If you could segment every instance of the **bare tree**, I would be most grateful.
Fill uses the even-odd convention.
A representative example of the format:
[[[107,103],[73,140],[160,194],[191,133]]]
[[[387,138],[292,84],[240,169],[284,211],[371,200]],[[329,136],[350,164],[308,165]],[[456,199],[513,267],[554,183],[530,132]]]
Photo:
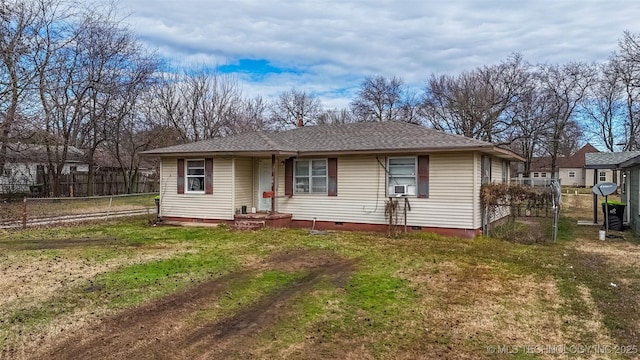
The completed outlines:
[[[40,7],[45,6],[46,2],[34,1],[28,1],[0,0],[0,172],[4,169],[8,146],[13,141],[12,136],[19,124],[19,120],[23,117],[21,105],[25,100],[33,86],[35,78],[35,66],[34,59],[38,57],[42,49],[39,33],[45,19],[40,16]]]
[[[316,124],[320,115],[322,110],[322,106],[318,97],[309,93],[292,88],[290,90],[282,92],[276,100],[271,104],[271,121],[280,128],[288,128],[298,126],[299,119],[303,126]]]
[[[230,114],[229,121],[227,125],[227,130],[225,135],[237,134],[273,128],[273,125],[270,120],[266,115],[268,109],[268,105],[260,96],[253,98],[243,99],[234,112]]]
[[[159,116],[164,125],[171,126],[179,129],[185,142],[203,140],[221,136],[229,132],[228,127],[232,119],[242,105],[242,95],[236,80],[233,76],[211,73],[203,67],[193,70],[187,70],[182,73],[174,72],[163,77],[162,86],[158,87],[157,93]]]
[[[342,124],[354,122],[352,114],[348,109],[333,109],[331,110],[326,110],[322,112],[322,114],[318,117],[317,124],[321,125],[328,124]]]
[[[54,136],[46,143],[50,174],[54,184],[59,183],[70,146],[83,148],[89,165],[88,192],[93,194],[94,155],[99,146],[119,133],[121,121],[135,108],[137,98],[156,69],[156,62],[144,49],[116,16],[114,5],[110,4],[103,8],[78,8],[66,23],[54,14],[58,11],[68,16],[70,9],[57,7],[43,8],[42,13],[55,20],[39,32],[46,50],[37,63],[38,89],[41,111],[45,129]],[[59,195],[59,188],[53,187],[54,194]]]
[[[625,100],[625,109],[626,113],[625,132],[626,141],[625,150],[635,150],[640,149],[640,82],[637,80],[640,79],[640,40],[638,35],[631,34],[630,32],[625,32],[623,38],[619,42],[619,51],[614,56],[614,62],[616,73],[621,84]]]
[[[455,76],[447,75],[431,76],[426,87],[421,111],[426,121],[430,123],[434,128],[486,141],[497,141],[507,131],[510,125],[504,115],[517,99],[527,79],[526,73],[529,65],[525,63],[520,55],[516,54],[499,65],[487,66]]]
[[[547,112],[547,104],[541,91],[535,80],[535,74],[529,72],[527,75],[527,80],[519,94],[516,102],[507,110],[506,115],[510,124],[506,135],[511,149],[525,158],[524,166],[523,170],[525,174],[529,174],[531,170],[531,165],[533,157],[543,155],[543,149],[542,142],[545,134],[548,127],[545,119]]]
[[[568,137],[566,133],[569,129],[580,126],[575,121],[576,110],[586,96],[588,89],[595,79],[593,68],[583,63],[570,63],[563,65],[541,65],[538,77],[543,95],[548,107],[544,120],[549,126],[546,135],[546,150],[551,159],[552,177],[555,177],[558,156],[561,155],[562,149],[567,146],[566,141]]]
[[[608,151],[614,152],[617,143],[622,142],[627,142],[624,138],[624,109],[623,88],[620,79],[620,73],[616,70],[622,67],[616,63],[616,59],[611,61],[601,64],[595,66],[597,77],[589,87],[588,92],[580,108],[580,112],[586,119],[585,124],[591,135],[602,142]]]
[[[383,76],[378,76],[374,77],[368,77],[364,79],[356,96],[350,105],[356,121],[384,121],[401,120],[401,113],[403,89],[404,83],[402,79],[397,77],[393,77],[389,79]]]

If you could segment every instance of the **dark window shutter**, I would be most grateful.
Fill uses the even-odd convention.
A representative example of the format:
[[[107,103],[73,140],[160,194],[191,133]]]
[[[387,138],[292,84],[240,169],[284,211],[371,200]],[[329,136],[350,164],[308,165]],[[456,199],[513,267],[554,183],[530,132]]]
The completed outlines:
[[[206,158],[205,161],[205,194],[213,194],[213,159],[211,158]]]
[[[180,194],[184,194],[185,190],[185,175],[184,171],[185,171],[184,159],[177,159],[177,193]]]
[[[418,185],[417,198],[429,198],[429,155],[422,155],[418,157]]]
[[[328,196],[337,196],[337,158],[328,158]]]
[[[293,160],[294,159],[290,158],[285,160],[285,195],[290,196],[294,195],[293,194]]]

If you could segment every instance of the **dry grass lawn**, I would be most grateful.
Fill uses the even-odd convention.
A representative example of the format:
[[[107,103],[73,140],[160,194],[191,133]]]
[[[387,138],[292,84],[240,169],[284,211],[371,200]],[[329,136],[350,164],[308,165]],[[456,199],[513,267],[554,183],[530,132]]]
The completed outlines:
[[[597,241],[597,227],[575,227],[575,217],[565,221],[560,242],[525,244],[486,238],[470,240],[414,234],[392,240],[381,234],[333,232],[321,237],[297,230],[265,230],[254,232],[237,232],[222,228],[150,227],[145,220],[75,227],[0,233],[0,358],[23,359],[111,358],[116,359],[145,358],[190,359],[196,358],[389,359],[479,359],[508,358],[636,358],[640,326],[640,244],[633,238]],[[574,354],[544,351],[544,346],[589,346],[618,346],[627,354],[590,351]],[[577,204],[569,213],[580,216]]]

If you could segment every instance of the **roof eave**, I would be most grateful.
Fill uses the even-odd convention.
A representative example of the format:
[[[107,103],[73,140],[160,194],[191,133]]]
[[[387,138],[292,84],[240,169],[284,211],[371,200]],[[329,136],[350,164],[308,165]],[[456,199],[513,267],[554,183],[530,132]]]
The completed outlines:
[[[622,164],[597,164],[593,165],[585,165],[584,169],[603,169],[601,170],[610,169],[620,169]]]
[[[634,165],[640,164],[640,155],[635,157],[634,157],[625,161],[620,164],[619,163],[620,168],[625,168],[630,167]]]
[[[298,156],[313,156],[338,155],[361,155],[384,154],[397,154],[410,153],[415,154],[465,152],[470,152],[479,151],[492,154],[504,158],[520,161],[525,161],[525,159],[514,153],[508,150],[502,149],[492,145],[490,146],[456,147],[421,148],[380,149],[352,150],[317,151],[301,151]]]
[[[463,152],[469,152],[478,151],[487,153],[512,160],[525,161],[525,159],[510,151],[493,146],[474,146],[470,147],[449,147],[427,148],[409,148],[387,149],[344,150],[318,151],[293,151],[289,150],[259,151],[211,151],[189,152],[161,152],[145,151],[139,155],[146,157],[203,157],[215,155],[216,156],[244,156],[259,157],[267,155],[286,156],[317,156],[340,155],[371,155],[383,153],[386,154],[392,154],[413,153],[417,154],[426,153],[440,153]]]
[[[141,156],[146,157],[192,157],[221,156],[236,156],[257,157],[269,155],[284,156],[295,156],[299,153],[292,151],[272,150],[274,151],[209,151],[187,152],[158,152],[148,151],[140,153]]]

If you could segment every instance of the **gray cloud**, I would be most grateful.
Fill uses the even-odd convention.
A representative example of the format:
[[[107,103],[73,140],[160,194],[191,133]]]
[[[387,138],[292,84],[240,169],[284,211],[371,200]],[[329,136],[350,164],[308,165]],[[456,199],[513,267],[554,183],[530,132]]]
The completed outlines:
[[[177,63],[205,63],[213,66],[233,63],[243,58],[268,60],[272,66],[299,69],[301,74],[270,74],[258,83],[244,82],[243,87],[248,94],[259,94],[268,98],[293,86],[320,94],[326,107],[343,106],[349,102],[339,95],[357,87],[364,76],[372,75],[399,76],[412,86],[421,86],[431,73],[457,73],[463,70],[499,62],[514,52],[520,52],[532,63],[560,63],[572,61],[604,61],[614,49],[624,30],[640,33],[640,23],[635,19],[640,12],[640,2],[619,0],[601,1],[517,1],[505,0],[483,1],[393,1],[379,0],[357,1],[197,1],[120,0],[123,12],[130,14],[126,20],[139,37],[163,56]]]

